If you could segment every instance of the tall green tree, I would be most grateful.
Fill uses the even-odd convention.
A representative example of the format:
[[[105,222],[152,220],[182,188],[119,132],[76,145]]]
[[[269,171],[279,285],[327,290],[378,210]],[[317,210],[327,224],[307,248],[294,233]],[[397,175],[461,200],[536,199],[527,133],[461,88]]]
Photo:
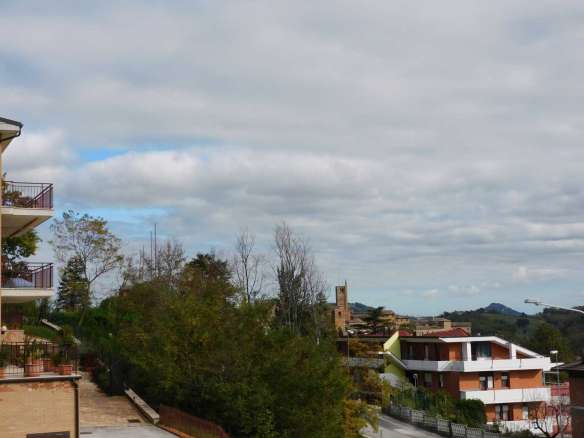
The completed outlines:
[[[64,310],[68,311],[85,309],[90,304],[89,287],[85,274],[84,266],[82,261],[77,255],[68,260],[66,266],[61,270],[60,281],[57,293],[56,306],[57,310]]]
[[[131,285],[121,293],[102,302],[98,308],[90,309],[83,332],[89,336],[88,344],[99,346],[98,354],[110,370],[119,370],[123,375],[123,380],[148,401],[156,405],[164,403],[219,424],[233,436],[250,437],[343,437],[348,427],[356,437],[354,428],[361,422],[351,421],[351,417],[362,414],[363,409],[347,409],[347,401],[351,391],[350,379],[336,349],[333,338],[324,338],[317,344],[311,336],[299,336],[274,322],[272,302],[259,300],[241,306],[227,263],[212,254],[200,254],[186,265],[177,289],[158,280],[141,282]]]
[[[369,310],[367,316],[365,317],[365,321],[369,323],[372,327],[373,331],[376,332],[380,324],[382,315],[383,315],[384,308],[385,307],[381,306]]]
[[[541,322],[537,327],[531,336],[528,341],[528,348],[548,357],[551,350],[558,350],[558,360],[565,362],[571,362],[574,358],[574,354],[567,339],[562,334],[558,329],[547,323]]]
[[[83,276],[87,282],[89,294],[92,299],[94,294],[93,285],[97,279],[121,266],[123,259],[121,252],[121,240],[111,232],[105,219],[91,216],[69,210],[63,213],[62,218],[55,219],[51,226],[53,234],[52,245],[57,259],[64,265],[72,258],[76,258],[83,271]]]

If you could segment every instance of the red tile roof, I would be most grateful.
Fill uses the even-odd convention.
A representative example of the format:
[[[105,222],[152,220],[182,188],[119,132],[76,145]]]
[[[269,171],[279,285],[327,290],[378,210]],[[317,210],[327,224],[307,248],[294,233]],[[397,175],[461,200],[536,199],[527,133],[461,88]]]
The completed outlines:
[[[446,330],[438,331],[421,335],[421,337],[465,337],[469,336],[469,333],[465,330],[459,327],[455,328]]]

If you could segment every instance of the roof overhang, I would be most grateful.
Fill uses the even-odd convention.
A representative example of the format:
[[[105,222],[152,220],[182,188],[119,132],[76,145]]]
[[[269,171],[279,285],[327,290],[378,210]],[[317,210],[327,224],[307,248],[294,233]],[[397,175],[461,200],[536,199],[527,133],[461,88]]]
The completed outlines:
[[[24,125],[20,122],[5,118],[0,117],[0,149],[2,153],[9,144],[11,140],[19,136]]]

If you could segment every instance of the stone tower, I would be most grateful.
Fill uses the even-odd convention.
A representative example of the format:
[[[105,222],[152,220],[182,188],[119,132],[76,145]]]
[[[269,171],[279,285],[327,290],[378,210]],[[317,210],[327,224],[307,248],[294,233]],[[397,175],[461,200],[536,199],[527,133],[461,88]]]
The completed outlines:
[[[344,285],[336,286],[335,288],[336,298],[336,302],[334,318],[336,328],[339,329],[340,328],[344,330],[351,318],[351,313],[348,301],[348,288],[346,280]]]

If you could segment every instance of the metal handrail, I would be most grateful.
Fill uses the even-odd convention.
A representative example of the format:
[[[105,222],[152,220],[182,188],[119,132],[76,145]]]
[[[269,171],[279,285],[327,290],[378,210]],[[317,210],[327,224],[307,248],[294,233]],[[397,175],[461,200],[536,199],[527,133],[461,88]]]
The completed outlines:
[[[39,289],[49,289],[53,287],[53,263],[23,262],[17,262],[12,264],[8,263],[3,263],[0,281],[1,287],[5,288],[26,289],[34,288]]]
[[[2,181],[2,205],[6,206],[24,208],[44,208],[53,209],[53,183],[33,183],[9,181]]]

